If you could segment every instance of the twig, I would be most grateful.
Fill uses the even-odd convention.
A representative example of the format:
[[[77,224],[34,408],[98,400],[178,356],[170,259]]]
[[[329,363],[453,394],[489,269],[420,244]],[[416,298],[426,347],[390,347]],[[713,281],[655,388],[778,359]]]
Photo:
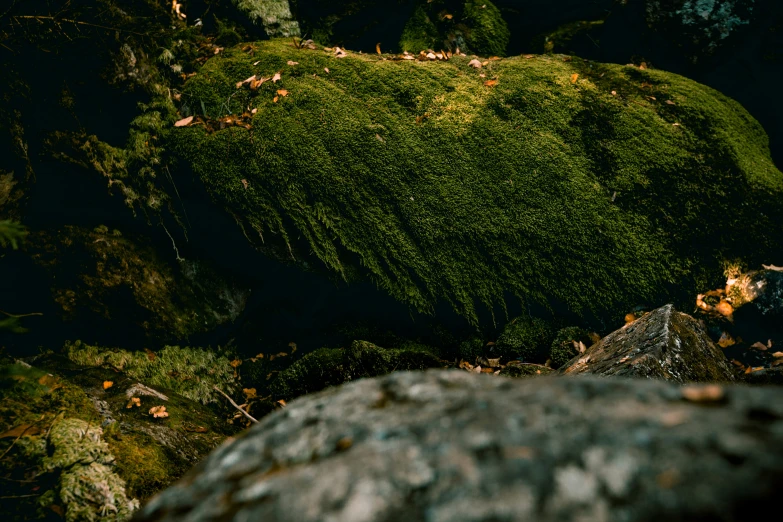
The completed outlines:
[[[6,496],[0,496],[0,499],[12,499],[23,498],[36,497],[42,495],[40,494],[28,494],[26,495]]]
[[[215,385],[212,387],[221,394],[237,409],[244,415],[254,423],[258,423],[258,420],[253,417],[238,405],[226,394]]]
[[[110,27],[71,19],[63,18],[58,19],[57,17],[49,16],[25,15],[12,16],[12,18],[18,21],[20,19],[33,19],[42,23],[42,20],[48,20],[56,23],[63,22],[99,28],[107,30],[124,32],[141,36],[147,36],[145,34],[125,29],[114,27]]]
[[[43,316],[43,313],[36,313],[18,314],[13,314],[0,310],[0,314],[1,313],[9,317],[16,318],[20,318],[32,316]]]

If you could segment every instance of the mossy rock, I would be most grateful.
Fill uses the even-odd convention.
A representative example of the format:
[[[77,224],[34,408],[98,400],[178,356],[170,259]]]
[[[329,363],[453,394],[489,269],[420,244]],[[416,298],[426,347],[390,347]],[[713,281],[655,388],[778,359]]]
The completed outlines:
[[[498,309],[509,294],[585,318],[617,319],[639,302],[686,301],[722,274],[723,259],[764,260],[783,254],[781,244],[772,239],[783,235],[783,175],[771,162],[765,131],[740,105],[711,89],[675,74],[629,66],[592,63],[554,55],[491,60],[480,72],[470,67],[466,56],[443,62],[396,61],[352,53],[341,59],[329,51],[298,50],[288,41],[261,42],[252,56],[238,48],[224,50],[186,84],[183,99],[211,117],[257,108],[249,130],[235,125],[211,133],[202,125],[172,129],[167,144],[202,182],[216,203],[239,218],[249,238],[267,253],[348,279],[369,278],[390,295],[420,311],[431,312],[443,301],[476,324],[478,307]],[[279,70],[282,80],[264,83],[256,92],[234,86],[253,74],[270,77]]]
[[[566,364],[574,357],[580,352],[575,348],[574,343],[582,342],[586,347],[590,347],[591,341],[588,332],[582,328],[576,327],[567,327],[558,331],[551,345],[550,354],[551,366],[556,369]]]
[[[236,430],[214,411],[164,388],[150,388],[111,367],[91,367],[79,366],[64,358],[52,354],[36,357],[35,368],[21,362],[0,364],[0,432],[28,428],[0,464],[0,475],[14,485],[9,495],[26,495],[32,487],[40,496],[30,500],[26,497],[0,500],[2,513],[18,513],[18,520],[39,519],[55,511],[69,520],[92,520],[102,513],[117,520],[125,520],[137,504],[133,499],[143,501],[170,485]],[[169,418],[154,418],[148,412],[151,406],[166,405]],[[14,439],[0,438],[0,452],[8,449]],[[141,405],[129,407],[130,397],[138,398]]]
[[[418,370],[443,367],[443,362],[433,352],[431,348],[415,343],[404,344],[398,348],[386,349],[365,341],[354,341],[349,348],[323,348],[306,355],[279,374],[270,386],[273,396],[289,400],[302,395],[319,391],[325,388],[361,378],[383,375],[395,371]]]
[[[422,5],[420,5],[415,8],[412,15],[406,24],[401,37],[399,45],[401,51],[406,51],[412,53],[417,53],[422,50],[431,49],[438,47],[442,40],[437,28]]]
[[[211,331],[219,326],[233,322],[243,310],[249,292],[234,281],[222,275],[207,263],[182,259],[177,262],[174,250],[167,256],[143,238],[123,234],[118,230],[101,225],[91,230],[70,225],[54,231],[34,231],[25,242],[32,257],[51,277],[52,296],[66,322],[74,326],[76,335],[87,337],[94,342],[122,343],[126,346],[145,344],[154,346],[188,339],[191,335]]]
[[[493,353],[495,357],[500,356],[506,361],[519,358],[525,362],[545,362],[541,358],[542,353],[551,341],[554,332],[550,322],[536,317],[522,316],[514,319],[507,324],[492,348]]]
[[[505,56],[510,37],[510,31],[500,11],[492,2],[481,0],[469,0],[464,3],[462,18],[462,23],[468,27],[466,31],[465,38],[467,49],[474,53],[484,56]]]

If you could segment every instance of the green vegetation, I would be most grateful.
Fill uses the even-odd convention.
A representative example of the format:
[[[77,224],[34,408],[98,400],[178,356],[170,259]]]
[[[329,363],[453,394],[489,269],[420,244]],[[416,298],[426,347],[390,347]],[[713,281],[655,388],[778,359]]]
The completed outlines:
[[[771,163],[765,131],[738,104],[707,87],[673,74],[627,66],[595,64],[558,56],[520,57],[490,62],[482,70],[473,70],[464,56],[445,62],[392,61],[356,54],[337,59],[332,52],[298,50],[288,41],[259,42],[255,55],[229,48],[206,63],[201,72],[187,83],[183,97],[213,117],[255,108],[251,130],[233,126],[212,133],[199,124],[174,130],[167,145],[194,170],[216,202],[239,218],[248,234],[281,259],[320,260],[322,267],[345,278],[368,277],[391,295],[421,311],[431,312],[438,299],[448,301],[459,313],[476,323],[478,304],[504,307],[504,293],[581,315],[617,318],[638,302],[689,298],[718,276],[724,258],[766,259],[782,248],[771,239],[783,234],[783,176]],[[255,92],[234,85],[254,74],[270,77],[280,70],[282,81],[265,83]]]
[[[550,323],[540,318],[528,317],[518,317],[508,323],[497,340],[493,350],[494,357],[500,356],[506,361],[514,359],[521,359],[525,362],[544,362],[543,360],[539,361],[543,348],[548,347],[554,333]]]
[[[208,349],[173,346],[167,346],[151,355],[143,352],[135,352],[119,349],[109,349],[88,345],[79,341],[65,344],[65,353],[70,360],[82,366],[107,366],[123,372],[149,386],[163,388],[173,391],[186,398],[205,404],[222,399],[212,386],[216,386],[227,393],[231,393],[237,389],[233,368],[230,363],[229,359]]]
[[[399,47],[401,51],[405,51],[416,54],[422,50],[433,49],[440,46],[442,39],[437,28],[428,15],[424,7],[420,5],[416,7],[411,17],[406,24],[400,39]]]
[[[467,27],[465,37],[467,49],[471,52],[486,56],[505,56],[510,37],[510,32],[499,10],[493,3],[483,0],[469,0],[464,3],[462,22]]]
[[[365,341],[354,341],[349,349],[338,349],[323,348],[306,355],[279,374],[270,387],[273,396],[289,399],[361,378],[383,375],[394,371],[417,370],[442,367],[443,363],[428,347],[410,342],[396,349],[385,349]]]
[[[581,328],[577,327],[567,327],[558,331],[551,345],[550,358],[552,367],[556,369],[564,365],[579,353],[578,349],[574,346],[574,342],[578,343],[582,342],[586,348],[590,346],[591,342],[587,332]]]

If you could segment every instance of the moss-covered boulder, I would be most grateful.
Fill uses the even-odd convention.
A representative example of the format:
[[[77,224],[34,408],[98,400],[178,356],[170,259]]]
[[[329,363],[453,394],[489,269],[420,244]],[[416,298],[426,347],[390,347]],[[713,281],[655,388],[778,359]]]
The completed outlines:
[[[52,297],[65,321],[72,325],[73,335],[95,342],[119,344],[129,347],[144,343],[152,347],[188,339],[192,335],[211,331],[220,325],[229,324],[242,312],[249,292],[230,278],[223,276],[207,263],[178,258],[178,252],[161,250],[143,238],[124,235],[118,230],[100,226],[92,230],[68,225],[54,231],[34,232],[27,241],[29,252],[50,278]]]
[[[259,43],[254,56],[237,48],[224,50],[187,83],[183,97],[210,117],[208,121],[172,130],[168,145],[198,176],[216,203],[239,218],[251,241],[281,258],[324,269],[345,278],[366,277],[396,298],[420,310],[432,311],[437,301],[449,302],[458,313],[476,321],[478,304],[504,306],[507,294],[585,316],[619,317],[637,303],[690,298],[709,280],[720,277],[725,258],[768,258],[783,247],[773,239],[783,234],[783,176],[771,162],[765,132],[738,104],[707,87],[663,71],[594,63],[556,56],[519,57],[492,61],[477,71],[465,56],[432,63],[297,49],[289,40]],[[254,91],[236,84],[255,74],[267,79],[280,72],[280,81],[266,81]],[[214,121],[215,116],[248,110],[247,125]]]
[[[323,348],[306,355],[279,374],[270,386],[270,390],[275,397],[289,399],[361,378],[378,376],[396,371],[415,370],[443,367],[443,361],[428,347],[412,343],[406,343],[398,348],[386,349],[365,341],[354,341],[349,348]]]
[[[551,342],[554,335],[554,330],[549,322],[541,318],[525,316],[520,316],[510,321],[505,327],[492,348],[494,357],[501,356],[505,361],[520,359],[526,362],[544,362],[541,357],[546,355],[546,349]]]
[[[551,362],[551,366],[556,369],[566,364],[574,357],[590,346],[591,340],[587,331],[578,327],[567,327],[558,331],[551,345],[549,358]]]
[[[7,494],[0,501],[0,510],[16,520],[45,519],[56,514],[68,520],[125,520],[139,504],[177,479],[236,430],[212,409],[165,388],[148,386],[111,366],[79,366],[60,356],[50,354],[34,358],[35,367],[22,362],[3,361],[0,365],[0,451],[5,456],[0,462],[0,474]],[[164,405],[167,416],[152,414],[150,409]]]

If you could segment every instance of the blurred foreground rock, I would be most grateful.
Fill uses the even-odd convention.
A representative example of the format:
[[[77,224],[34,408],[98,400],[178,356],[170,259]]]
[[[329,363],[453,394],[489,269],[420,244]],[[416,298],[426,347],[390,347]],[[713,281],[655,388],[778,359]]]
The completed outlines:
[[[451,371],[431,371],[423,373],[402,373],[356,382],[295,401],[287,409],[268,416],[241,438],[219,448],[185,478],[154,499],[136,515],[139,521],[181,520],[198,521],[258,520],[293,521],[337,520],[344,521],[424,520],[433,521],[506,520],[641,520],[748,519],[777,503],[773,495],[783,484],[783,407],[776,389],[710,385],[681,387],[668,383],[643,380],[545,378],[519,381]]]
[[[676,311],[672,305],[666,305],[647,314],[641,318],[606,336],[599,342],[572,360],[561,370],[561,374],[593,374],[609,376],[642,377],[670,380],[681,383],[696,382],[735,381],[731,367],[722,352],[712,341],[697,320],[686,314]]]

